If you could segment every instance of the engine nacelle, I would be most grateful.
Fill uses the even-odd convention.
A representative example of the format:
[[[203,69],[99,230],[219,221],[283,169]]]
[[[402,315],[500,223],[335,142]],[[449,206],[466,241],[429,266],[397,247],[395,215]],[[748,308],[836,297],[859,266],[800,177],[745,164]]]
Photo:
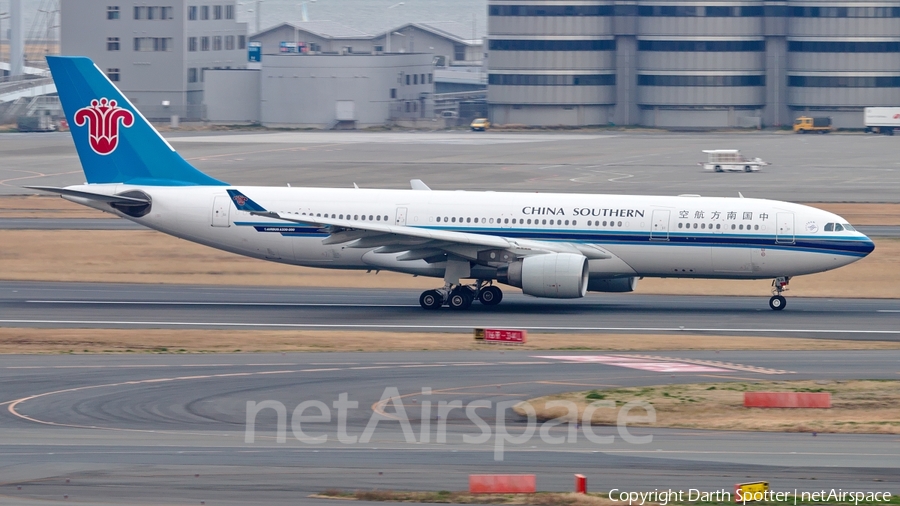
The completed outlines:
[[[582,255],[570,253],[553,253],[527,257],[503,267],[498,270],[498,280],[503,283],[522,288],[523,293],[537,297],[552,298],[579,298],[584,296],[587,292],[589,271],[587,258]]]
[[[597,292],[612,292],[616,293],[631,292],[635,290],[637,282],[637,277],[622,277],[620,278],[590,278],[588,285],[588,291]]]

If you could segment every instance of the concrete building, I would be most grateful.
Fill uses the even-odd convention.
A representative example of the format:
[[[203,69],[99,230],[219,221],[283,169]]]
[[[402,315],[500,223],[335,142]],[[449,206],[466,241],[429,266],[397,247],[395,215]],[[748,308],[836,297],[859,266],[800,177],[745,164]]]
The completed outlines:
[[[204,71],[210,69],[245,68],[247,64],[247,24],[235,22],[235,0],[163,0],[148,3],[144,0],[62,0],[61,5],[61,53],[65,55],[82,55],[90,57],[147,117],[153,119],[167,119],[174,115],[189,119],[199,119],[202,115]]]
[[[467,27],[455,22],[409,23],[377,35],[371,35],[333,21],[309,21],[294,23],[283,23],[252,35],[249,40],[262,43],[262,54],[280,53],[285,42],[298,44],[300,52],[335,54],[394,53],[430,53],[439,58],[441,66],[469,65],[481,66],[483,57],[483,48],[481,40],[468,38],[463,34]]]
[[[338,55],[283,53],[262,55],[261,70],[215,70],[207,73],[205,100],[208,120],[222,123],[257,122],[269,127],[320,128],[361,128],[384,125],[390,121],[412,124],[433,121],[433,55],[425,53],[355,54]]]
[[[802,114],[832,116],[838,127],[861,127],[864,106],[900,106],[900,1],[864,2],[849,0],[639,0],[635,1],[581,0],[532,1],[489,0],[488,95],[491,119],[498,124],[571,125],[634,124],[665,127],[779,126]]]

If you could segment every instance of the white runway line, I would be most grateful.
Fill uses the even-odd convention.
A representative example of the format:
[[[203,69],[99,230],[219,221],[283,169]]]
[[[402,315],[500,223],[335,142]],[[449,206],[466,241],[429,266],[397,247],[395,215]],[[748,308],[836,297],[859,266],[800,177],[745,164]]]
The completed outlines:
[[[404,307],[421,307],[417,304],[362,304],[340,303],[293,303],[271,302],[218,302],[196,301],[114,301],[92,300],[26,300],[25,303],[63,305],[67,304],[100,305],[161,305],[184,306],[254,306],[297,307],[389,307],[393,308]]]

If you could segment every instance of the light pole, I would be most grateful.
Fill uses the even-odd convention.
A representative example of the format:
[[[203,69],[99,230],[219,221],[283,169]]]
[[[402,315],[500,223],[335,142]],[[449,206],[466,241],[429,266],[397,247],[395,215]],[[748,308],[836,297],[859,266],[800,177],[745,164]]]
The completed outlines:
[[[391,45],[390,41],[391,35],[391,30],[389,29],[386,34],[386,53],[391,53]],[[404,6],[405,2],[400,2],[390,6],[386,9],[388,10],[393,9],[400,6]],[[399,35],[403,36],[403,34],[397,33]]]
[[[310,3],[314,3],[318,0],[306,0],[308,1],[301,2],[301,22],[305,22],[309,21],[308,15],[307,6]]]

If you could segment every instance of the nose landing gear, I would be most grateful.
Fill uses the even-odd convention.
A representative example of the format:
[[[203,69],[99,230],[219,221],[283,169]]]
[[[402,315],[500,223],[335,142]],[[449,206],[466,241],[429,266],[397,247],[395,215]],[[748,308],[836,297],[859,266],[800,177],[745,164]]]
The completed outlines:
[[[769,300],[769,305],[772,310],[778,311],[783,310],[786,305],[786,298],[780,294],[787,289],[791,277],[779,277],[774,280],[772,284],[773,288],[773,295]]]

